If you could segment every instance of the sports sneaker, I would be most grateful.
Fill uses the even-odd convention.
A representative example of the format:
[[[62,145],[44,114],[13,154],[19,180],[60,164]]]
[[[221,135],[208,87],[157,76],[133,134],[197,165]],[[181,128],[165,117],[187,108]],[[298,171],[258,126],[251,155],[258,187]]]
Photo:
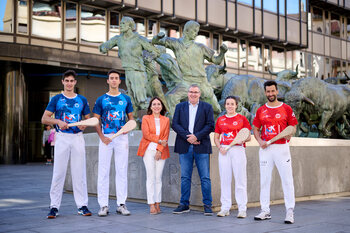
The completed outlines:
[[[287,224],[293,224],[294,222],[294,214],[293,209],[288,209],[286,215],[285,221],[283,221]]]
[[[271,219],[271,216],[269,212],[261,211],[258,215],[253,218],[256,220],[266,220]]]
[[[131,214],[129,210],[127,208],[125,204],[120,204],[122,205],[118,206],[116,211],[117,213],[122,215],[127,216]]]
[[[222,217],[229,216],[230,215],[230,211],[228,210],[221,210],[221,211],[217,213],[217,217]]]
[[[207,216],[212,216],[213,214],[211,206],[207,205],[204,205],[204,215]]]
[[[180,205],[175,209],[173,210],[173,214],[180,214],[188,212],[190,212],[190,209],[188,205]]]
[[[50,211],[47,216],[48,219],[52,219],[56,218],[57,215],[58,217],[58,209],[56,208],[51,208]]]
[[[98,213],[98,216],[102,217],[107,216],[109,212],[109,208],[106,206],[105,206],[101,208],[100,209]]]
[[[82,207],[78,209],[78,214],[81,215],[86,216],[90,216],[93,214],[88,210],[87,206],[82,206]]]
[[[238,218],[246,218],[247,216],[246,211],[239,211],[237,217]]]

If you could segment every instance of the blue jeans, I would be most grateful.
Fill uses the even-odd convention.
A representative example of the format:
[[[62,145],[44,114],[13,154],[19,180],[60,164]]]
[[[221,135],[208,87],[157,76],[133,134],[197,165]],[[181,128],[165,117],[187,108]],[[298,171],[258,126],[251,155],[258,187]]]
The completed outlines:
[[[193,167],[193,160],[195,160],[201,182],[201,188],[203,197],[203,201],[204,205],[212,206],[211,184],[209,164],[209,154],[198,154],[193,151],[193,147],[192,144],[186,154],[179,154],[179,158],[181,169],[181,196],[180,205],[189,205],[189,202],[191,190],[191,182]]]

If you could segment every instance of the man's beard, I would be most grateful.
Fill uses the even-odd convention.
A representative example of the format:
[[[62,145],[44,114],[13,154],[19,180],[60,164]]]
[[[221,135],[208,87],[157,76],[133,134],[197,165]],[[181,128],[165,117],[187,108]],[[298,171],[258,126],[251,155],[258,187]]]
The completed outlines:
[[[268,101],[270,102],[274,102],[276,100],[277,96],[274,95],[272,96],[267,97]]]

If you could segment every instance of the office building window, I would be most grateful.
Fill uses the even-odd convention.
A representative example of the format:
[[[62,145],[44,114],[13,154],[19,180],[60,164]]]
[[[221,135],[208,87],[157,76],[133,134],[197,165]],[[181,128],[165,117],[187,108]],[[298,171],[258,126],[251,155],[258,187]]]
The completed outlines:
[[[37,1],[33,1],[32,18],[32,35],[43,37],[47,38],[60,40],[62,35],[61,32],[61,2],[59,1],[52,2],[48,1]]]
[[[0,32],[5,32],[12,33],[13,31],[13,1],[11,0],[2,0],[0,4],[1,4],[0,11]],[[19,3],[20,5],[20,2]]]
[[[218,54],[220,46],[219,43],[219,34],[213,34],[213,38],[212,49],[216,51]]]
[[[135,23],[135,32],[136,32],[140,35],[146,37],[146,31],[145,22],[145,18],[133,16],[129,16],[132,17],[134,19]]]
[[[17,32],[23,34],[28,34],[28,1],[19,0],[17,4]]]
[[[268,69],[271,69],[271,65],[270,52],[270,47],[267,45],[265,45],[264,48],[264,58],[263,56],[264,62],[263,61],[264,65],[264,72],[268,72]]]
[[[238,68],[238,46],[237,39],[235,38],[228,37],[224,36],[223,39],[223,44],[224,44],[228,47],[228,51],[225,54],[226,63],[228,67]]]
[[[75,3],[67,2],[66,1],[65,27],[65,40],[67,41],[76,42],[77,40],[77,6]]]
[[[273,72],[277,72],[281,71],[285,69],[285,58],[284,49],[280,48],[273,48],[272,53],[272,58],[271,56],[272,62],[272,70]]]
[[[154,36],[158,34],[158,25],[157,21],[152,20],[148,20],[148,31],[147,38],[151,40]]]
[[[346,66],[346,62],[344,61],[342,61],[342,65],[341,69],[342,67],[341,71],[342,71],[340,75],[341,77],[346,75],[343,74],[345,73],[343,72],[346,72],[347,68]]]
[[[350,40],[350,18],[347,18],[347,40]]]
[[[179,38],[180,38],[179,26],[178,25],[170,24],[164,22],[160,22],[160,32],[164,32],[166,36],[170,37]]]
[[[239,67],[242,68],[246,69],[248,65],[247,62],[247,46],[245,41],[244,40],[240,40],[239,47],[239,52],[240,56],[239,65],[240,63]]]
[[[210,48],[211,47],[210,44],[210,33],[205,31],[202,31],[200,30],[197,37],[196,37],[195,41],[199,43],[201,43],[205,45]]]
[[[341,72],[341,64],[340,60],[332,59],[332,64],[331,62],[332,66],[331,73],[331,77],[337,77],[342,75]]]
[[[287,0],[287,16],[290,17],[294,18],[299,19],[299,0]]]
[[[316,32],[323,33],[323,11],[321,9],[314,7],[312,11],[312,30]]]
[[[238,0],[238,2],[243,3],[248,5],[252,5],[252,0]]]
[[[98,45],[102,42],[106,42],[106,11],[103,9],[96,8],[84,5],[81,6],[81,10],[80,35],[80,42],[94,45]]]
[[[255,7],[257,8],[261,8],[261,0],[254,0],[255,2]]]
[[[287,51],[286,54],[286,69],[288,69],[292,70],[293,68],[293,51]],[[297,64],[299,64],[299,61],[297,61]],[[300,57],[300,52],[299,55]]]
[[[305,69],[304,73],[301,66],[300,69],[300,76],[304,78],[303,73],[305,74],[305,77],[310,77],[312,76],[312,72],[313,62],[312,55],[309,53],[302,53],[304,54],[305,65]]]
[[[329,35],[330,31],[329,29],[330,25],[330,21],[329,12],[327,11],[325,11],[325,34],[328,35]]]
[[[115,12],[110,12],[110,18],[109,39],[115,36],[120,34],[119,21],[119,13]]]
[[[248,58],[248,69],[251,70],[258,71],[262,72],[263,63],[262,54],[262,45],[258,43],[249,43]]]
[[[281,15],[285,15],[285,0],[278,0],[279,2],[279,12]]]
[[[307,18],[308,12],[306,10],[306,0],[300,0],[301,2],[301,13],[302,21],[307,22]]]
[[[323,80],[329,76],[324,74],[324,68],[327,62],[326,60],[328,59],[328,63],[329,65],[329,60],[328,58],[326,59],[322,56],[313,55],[313,62],[312,64],[314,69],[312,70],[314,71],[312,75],[314,77],[319,78]]]
[[[340,23],[340,16],[336,14],[332,13],[331,16],[331,35],[333,36],[340,37],[341,24]]]
[[[263,6],[264,10],[267,10],[272,12],[277,13],[277,1],[279,0],[264,0],[263,2]]]

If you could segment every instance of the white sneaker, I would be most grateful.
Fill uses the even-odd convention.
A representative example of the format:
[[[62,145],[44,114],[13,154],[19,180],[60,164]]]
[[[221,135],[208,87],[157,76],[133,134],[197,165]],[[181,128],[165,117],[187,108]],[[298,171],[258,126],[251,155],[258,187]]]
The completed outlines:
[[[121,204],[121,205],[117,207],[117,211],[116,211],[117,213],[122,215],[127,216],[131,214],[129,210],[128,212],[128,209],[127,209],[125,204]]]
[[[101,208],[100,209],[98,213],[98,216],[103,217],[103,216],[107,216],[109,212],[109,208],[106,206],[105,206]]]
[[[294,222],[294,213],[293,209],[288,209],[286,215],[285,221],[283,221],[287,224],[293,224]]]
[[[230,215],[230,211],[228,210],[221,210],[221,211],[217,213],[217,217],[222,217],[229,216]]]
[[[271,216],[269,212],[261,211],[261,212],[253,218],[256,220],[266,220],[271,219]]]
[[[239,211],[237,217],[238,218],[246,218],[247,216],[246,211]]]

